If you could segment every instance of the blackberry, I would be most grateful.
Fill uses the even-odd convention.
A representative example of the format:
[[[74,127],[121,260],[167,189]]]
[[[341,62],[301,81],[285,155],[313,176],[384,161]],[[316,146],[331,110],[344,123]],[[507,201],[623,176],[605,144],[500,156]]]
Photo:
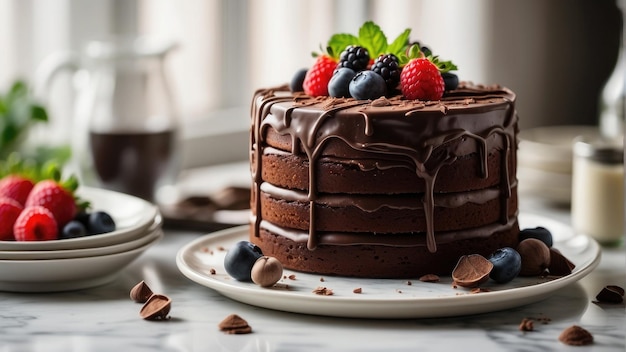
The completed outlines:
[[[369,52],[364,47],[350,45],[341,53],[338,66],[337,68],[344,67],[349,68],[357,72],[365,70],[369,64],[370,57],[369,56]]]
[[[400,81],[401,68],[400,68],[398,59],[395,55],[391,54],[385,54],[379,56],[374,62],[371,70],[383,77],[387,87],[388,91],[391,91],[397,87]]]

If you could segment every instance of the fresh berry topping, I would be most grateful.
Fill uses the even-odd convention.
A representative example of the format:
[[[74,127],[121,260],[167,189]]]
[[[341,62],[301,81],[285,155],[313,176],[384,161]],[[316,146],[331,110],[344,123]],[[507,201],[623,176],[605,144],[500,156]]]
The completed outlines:
[[[80,221],[76,220],[72,220],[65,225],[62,229],[61,233],[59,237],[61,239],[68,239],[82,237],[86,236],[88,234],[86,229],[84,225]]]
[[[534,238],[539,240],[546,244],[549,248],[553,246],[553,238],[551,232],[547,229],[543,227],[539,226],[534,228],[527,228],[520,231],[519,236],[519,240],[520,242],[526,239],[530,238]]]
[[[320,55],[311,68],[307,72],[303,82],[303,89],[306,94],[312,96],[328,96],[328,84],[338,63],[332,58],[326,55]]]
[[[98,234],[111,232],[116,229],[116,225],[113,219],[107,212],[101,211],[95,211],[89,215],[88,224],[88,228],[89,234]]]
[[[308,69],[304,68],[299,70],[293,75],[293,76],[289,86],[291,92],[300,92],[304,90],[303,87],[303,83]]]
[[[397,87],[400,81],[400,77],[401,69],[399,65],[399,60],[395,55],[391,54],[387,54],[381,55],[374,61],[371,70],[378,74],[382,76],[385,81],[388,91],[391,91]]]
[[[350,45],[342,51],[339,61],[338,67],[342,67],[349,68],[357,72],[367,69],[370,61],[370,56],[368,50],[360,46]]]
[[[34,186],[26,201],[25,207],[40,205],[50,210],[59,226],[61,228],[75,217],[78,209],[73,193],[74,188],[68,185],[67,187],[52,179],[47,179],[39,182]]]
[[[239,281],[251,281],[251,271],[254,264],[259,258],[263,256],[261,249],[252,243],[247,241],[239,241],[230,249],[228,251],[224,259],[224,267],[228,274]]]
[[[505,247],[495,251],[488,259],[493,265],[493,267],[490,273],[490,278],[499,283],[505,283],[509,282],[519,275],[522,263],[520,254],[514,249],[509,247]]]
[[[54,240],[58,238],[58,230],[57,223],[51,211],[44,207],[36,205],[25,208],[16,220],[13,230],[16,241],[37,241]]]
[[[441,100],[445,87],[445,83],[437,66],[427,59],[422,58],[413,59],[402,69],[401,76],[401,90],[406,99],[413,100]]]
[[[336,70],[331,79],[328,85],[329,96],[334,97],[350,97],[349,86],[351,80],[355,77],[356,73],[353,69],[345,67],[341,67]]]
[[[0,197],[6,197],[11,198],[24,205],[28,196],[34,185],[34,183],[31,179],[27,178],[17,175],[8,175],[0,180]]]
[[[425,46],[424,46],[418,41],[414,41],[416,42],[411,42],[407,47],[407,53],[405,54],[409,55],[409,54],[408,50],[415,45],[419,47],[421,53],[421,57],[428,57],[433,55],[432,52],[429,47]]]
[[[459,81],[458,77],[456,74],[449,72],[445,72],[441,74],[444,80],[445,87],[445,91],[450,91],[455,89],[458,87]]]
[[[14,240],[13,229],[14,224],[23,209],[22,205],[14,199],[6,197],[0,197],[0,239],[5,241],[10,240]]]
[[[379,75],[372,71],[361,71],[354,77],[350,83],[349,88],[350,95],[357,100],[373,100],[385,95],[386,93],[386,84],[383,78]]]

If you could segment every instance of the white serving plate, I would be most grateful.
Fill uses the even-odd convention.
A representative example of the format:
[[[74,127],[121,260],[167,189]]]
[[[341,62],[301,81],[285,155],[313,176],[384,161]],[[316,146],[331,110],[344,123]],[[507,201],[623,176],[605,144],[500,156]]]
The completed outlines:
[[[90,202],[93,210],[103,210],[110,214],[116,223],[116,231],[98,235],[70,239],[43,241],[0,241],[0,251],[25,251],[58,250],[80,249],[107,246],[130,241],[142,236],[147,228],[154,223],[156,216],[160,213],[155,205],[140,198],[117,192],[96,188],[85,187],[81,186],[77,193],[81,198]]]
[[[538,278],[517,278],[509,284],[499,285],[491,281],[482,286],[492,291],[473,294],[467,289],[453,287],[451,277],[442,277],[439,283],[425,283],[416,279],[410,280],[388,279],[366,279],[326,276],[307,274],[285,270],[283,279],[272,288],[263,288],[252,283],[235,281],[224,271],[223,260],[227,249],[240,240],[248,239],[248,226],[242,226],[206,235],[193,241],[179,250],[176,260],[179,270],[191,280],[214,290],[231,299],[252,305],[282,311],[318,315],[360,318],[413,318],[458,316],[489,312],[511,308],[539,301],[548,297],[558,290],[583,278],[596,267],[600,259],[600,249],[596,241],[576,234],[565,224],[538,215],[520,214],[521,227],[545,226],[554,234],[555,247],[577,266],[571,275],[551,280]],[[332,289],[334,295],[326,296],[316,295],[311,291],[320,286]],[[353,293],[354,288],[362,288],[362,294]],[[293,274],[296,279],[287,278]]]
[[[162,217],[158,215],[151,226],[145,231],[138,238],[124,242],[107,246],[101,246],[97,247],[61,250],[35,251],[0,251],[0,260],[41,260],[56,259],[75,258],[106,255],[127,251],[140,247],[150,242],[161,235]]]
[[[130,250],[107,255],[73,258],[38,260],[0,260],[0,291],[19,292],[51,292],[75,290],[98,286],[112,281],[120,271],[163,237],[163,232],[159,229],[151,241],[139,247]]]

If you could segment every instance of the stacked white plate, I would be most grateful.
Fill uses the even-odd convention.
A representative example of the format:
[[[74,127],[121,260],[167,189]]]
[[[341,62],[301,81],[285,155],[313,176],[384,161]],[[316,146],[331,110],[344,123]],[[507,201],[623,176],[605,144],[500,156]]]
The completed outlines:
[[[93,210],[102,210],[110,214],[116,223],[116,228],[113,232],[70,239],[22,242],[14,241],[0,241],[0,291],[27,292],[49,292],[81,289],[102,285],[114,279],[118,273],[151,246],[163,237],[162,218],[156,206],[139,198],[124,194],[95,188],[81,187],[78,192],[79,197],[90,202]]]
[[[533,128],[520,131],[519,137],[518,166],[517,174],[519,182],[518,188],[521,194],[531,194],[558,203],[569,204],[571,199],[573,148],[573,140],[579,136],[594,138],[599,136],[599,128],[592,126],[581,126],[550,126]]]

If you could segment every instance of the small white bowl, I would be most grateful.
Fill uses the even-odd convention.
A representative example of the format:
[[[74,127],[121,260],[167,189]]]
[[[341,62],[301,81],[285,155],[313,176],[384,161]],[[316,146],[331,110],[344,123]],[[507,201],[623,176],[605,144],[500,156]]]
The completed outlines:
[[[117,192],[101,189],[81,186],[77,193],[79,197],[90,202],[92,210],[102,210],[108,212],[116,223],[116,231],[103,234],[70,239],[43,241],[0,241],[0,251],[29,251],[81,249],[108,246],[133,240],[141,237],[149,226],[153,224],[159,212],[157,207],[153,204],[137,197]]]
[[[59,259],[37,260],[0,260],[0,291],[19,292],[51,292],[75,290],[98,286],[112,281],[119,273],[123,269],[163,237],[163,232],[158,230],[159,234],[152,241],[134,249],[106,255]]]
[[[85,257],[94,256],[108,255],[120,252],[128,251],[142,246],[150,242],[161,235],[162,231],[161,227],[162,221],[161,216],[157,216],[154,223],[139,237],[136,239],[112,245],[78,249],[68,249],[41,251],[0,251],[0,260],[37,260],[64,259]]]

